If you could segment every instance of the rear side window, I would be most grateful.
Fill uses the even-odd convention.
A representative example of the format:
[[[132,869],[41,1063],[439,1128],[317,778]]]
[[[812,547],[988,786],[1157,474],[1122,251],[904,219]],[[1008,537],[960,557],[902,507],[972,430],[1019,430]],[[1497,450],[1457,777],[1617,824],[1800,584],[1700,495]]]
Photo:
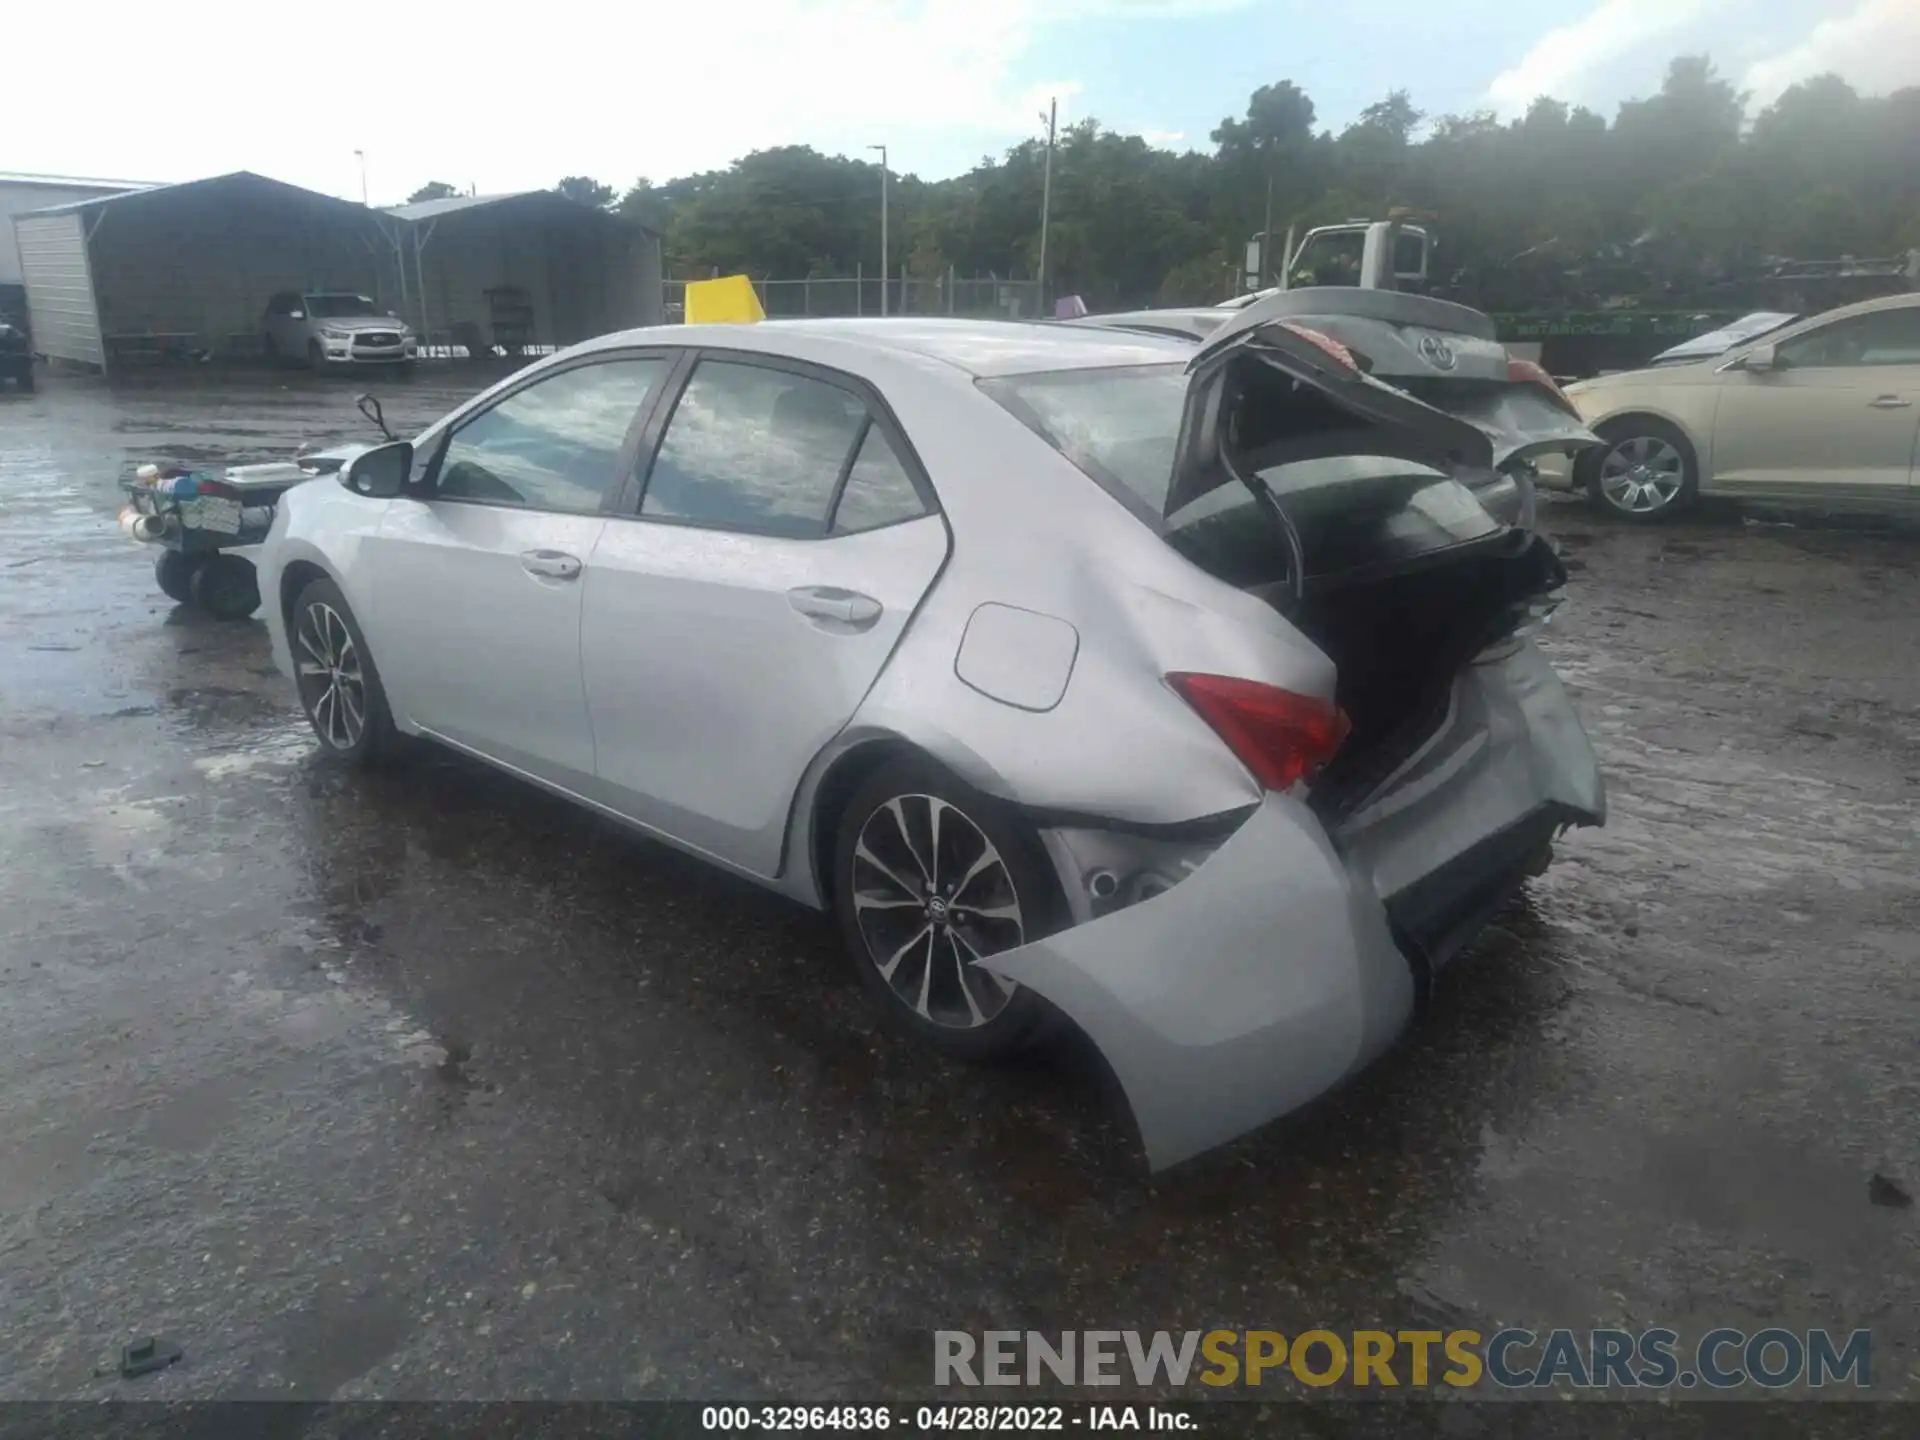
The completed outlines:
[[[640,407],[665,370],[666,362],[658,358],[631,358],[596,363],[559,372],[514,393],[458,428],[439,463],[436,498],[575,513],[598,512],[604,496],[624,478],[617,473],[619,455]]]
[[[757,365],[705,360],[694,370],[668,424],[645,488],[642,516],[754,533],[800,538],[826,535],[844,484],[845,494],[832,534],[868,528],[919,513],[921,506],[898,456],[871,420],[865,403],[850,391],[822,380]]]
[[[883,430],[869,422],[833,516],[833,534],[844,534],[877,528],[926,513],[908,472]]]

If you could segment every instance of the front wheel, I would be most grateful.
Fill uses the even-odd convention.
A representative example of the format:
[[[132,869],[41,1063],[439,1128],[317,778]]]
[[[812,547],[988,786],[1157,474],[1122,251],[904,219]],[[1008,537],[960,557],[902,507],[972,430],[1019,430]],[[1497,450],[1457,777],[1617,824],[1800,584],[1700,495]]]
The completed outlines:
[[[190,604],[193,599],[193,581],[200,565],[200,558],[170,549],[162,549],[155,557],[155,577],[158,587],[165,596],[179,604]]]
[[[1665,519],[1686,509],[1694,501],[1698,485],[1698,462],[1693,446],[1678,428],[1652,417],[1628,417],[1596,427],[1604,444],[1583,457],[1589,493],[1595,503],[1611,513],[1636,523]]]
[[[307,348],[307,359],[309,367],[315,374],[323,374],[327,372],[327,362],[322,348],[318,340],[309,340]]]
[[[1051,1011],[1039,996],[974,962],[1047,935],[1061,909],[1058,887],[1038,840],[1012,810],[923,760],[907,759],[883,765],[852,797],[840,822],[835,852],[834,895],[845,942],[856,971],[895,1024],[934,1048],[966,1060],[997,1059],[1025,1048],[1036,1039]]]
[[[392,754],[400,743],[377,671],[363,635],[339,588],[329,579],[315,580],[301,591],[288,615],[288,636],[302,707],[325,750],[353,764],[371,764]]]

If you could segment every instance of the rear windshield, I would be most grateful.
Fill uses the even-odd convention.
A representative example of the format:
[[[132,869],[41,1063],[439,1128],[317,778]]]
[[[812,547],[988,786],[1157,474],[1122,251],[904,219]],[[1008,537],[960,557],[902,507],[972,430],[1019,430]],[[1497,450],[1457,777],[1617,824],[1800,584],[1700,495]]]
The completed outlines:
[[[982,380],[981,388],[1157,531],[1171,547],[1216,577],[1244,587],[1267,586],[1287,577],[1290,551],[1275,515],[1243,484],[1222,483],[1168,515],[1164,514],[1187,387],[1184,366],[1158,365],[1039,373]],[[1399,458],[1367,453],[1365,427],[1353,431],[1354,450],[1255,470],[1301,535],[1309,577],[1326,576],[1486,538],[1502,530],[1469,490],[1440,471]],[[1294,417],[1320,410],[1323,422],[1346,425],[1318,395],[1276,375],[1269,378],[1293,397],[1272,396],[1269,404],[1287,405]]]

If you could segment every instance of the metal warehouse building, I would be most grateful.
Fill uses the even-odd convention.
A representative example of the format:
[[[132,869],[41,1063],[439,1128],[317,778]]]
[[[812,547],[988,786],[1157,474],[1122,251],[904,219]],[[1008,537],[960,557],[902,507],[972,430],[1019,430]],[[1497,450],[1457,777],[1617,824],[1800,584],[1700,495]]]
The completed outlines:
[[[659,238],[640,226],[547,192],[446,201],[381,212],[244,171],[199,181],[86,199],[15,216],[13,221],[36,350],[48,357],[107,368],[131,353],[155,351],[257,356],[269,296],[283,290],[335,290],[367,294],[407,318],[430,343],[506,340],[507,345],[559,345],[661,318]]]

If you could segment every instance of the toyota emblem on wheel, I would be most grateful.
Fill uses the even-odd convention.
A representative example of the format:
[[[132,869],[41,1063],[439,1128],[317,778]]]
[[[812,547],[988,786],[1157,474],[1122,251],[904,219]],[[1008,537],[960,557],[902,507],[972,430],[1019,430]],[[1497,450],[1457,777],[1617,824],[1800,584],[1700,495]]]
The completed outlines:
[[[1456,353],[1450,343],[1438,336],[1426,335],[1420,341],[1418,347],[1420,355],[1436,369],[1449,371],[1454,369],[1457,363]]]

